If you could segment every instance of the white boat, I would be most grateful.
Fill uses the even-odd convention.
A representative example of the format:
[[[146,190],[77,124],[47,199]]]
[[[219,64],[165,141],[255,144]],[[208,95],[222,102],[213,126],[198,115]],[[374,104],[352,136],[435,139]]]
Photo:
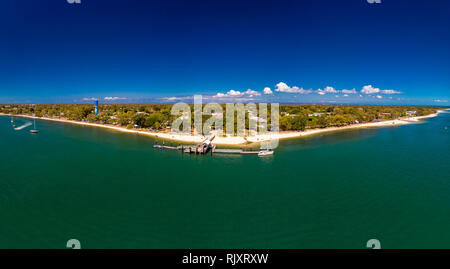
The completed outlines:
[[[265,156],[270,156],[274,154],[274,151],[270,151],[266,150],[264,151],[259,151],[258,156],[262,157]]]
[[[36,128],[35,118],[34,120],[34,127],[31,131],[30,129],[30,133],[38,133],[39,132]]]

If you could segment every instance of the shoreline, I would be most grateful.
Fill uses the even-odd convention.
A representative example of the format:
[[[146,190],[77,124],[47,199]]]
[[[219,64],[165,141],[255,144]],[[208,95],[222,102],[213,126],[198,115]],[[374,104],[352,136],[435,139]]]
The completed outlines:
[[[368,128],[405,125],[417,123],[424,119],[438,116],[439,113],[444,112],[440,109],[437,113],[421,116],[408,117],[391,120],[387,120],[383,121],[353,124],[347,126],[337,127],[317,128],[304,131],[293,131],[281,132],[277,135],[279,139],[284,139],[293,138],[328,132],[351,129]],[[252,137],[247,139],[248,141],[253,142],[262,142],[261,138],[256,137]]]
[[[355,124],[339,127],[331,127],[314,129],[303,131],[295,131],[279,132],[276,136],[268,134],[259,135],[251,137],[221,137],[217,136],[214,140],[214,144],[221,145],[236,146],[240,146],[268,141],[272,139],[284,139],[300,137],[316,134],[349,129],[365,128],[380,127],[404,125],[417,123],[423,119],[435,117],[444,110],[440,110],[436,113],[423,116],[419,116],[374,122]],[[86,126],[105,128],[122,132],[151,136],[152,137],[187,143],[199,143],[205,140],[207,136],[193,135],[184,135],[173,133],[165,133],[128,129],[124,127],[119,127],[114,125],[93,123],[72,120],[43,117],[39,117],[27,115],[14,115],[16,117],[20,117],[52,121],[75,124]],[[0,116],[14,116],[10,114],[6,114],[0,113]]]

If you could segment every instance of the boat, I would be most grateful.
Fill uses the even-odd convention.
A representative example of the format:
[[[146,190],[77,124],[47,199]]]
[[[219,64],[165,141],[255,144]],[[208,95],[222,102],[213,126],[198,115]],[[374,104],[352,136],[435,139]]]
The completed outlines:
[[[39,132],[36,128],[35,118],[34,120],[34,126],[32,130],[30,130],[30,133],[38,133]]]
[[[274,151],[264,150],[266,151],[259,151],[258,154],[259,157],[270,156],[274,154]]]

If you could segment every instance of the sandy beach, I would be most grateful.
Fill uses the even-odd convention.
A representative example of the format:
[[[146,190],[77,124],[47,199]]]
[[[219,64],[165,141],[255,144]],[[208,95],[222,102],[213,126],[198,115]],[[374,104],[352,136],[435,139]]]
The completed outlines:
[[[214,139],[214,143],[220,145],[228,145],[233,146],[244,145],[250,143],[257,143],[274,139],[283,139],[299,137],[322,133],[340,130],[359,128],[366,128],[403,125],[416,123],[424,119],[437,116],[442,111],[438,111],[437,113],[424,116],[408,117],[392,120],[348,125],[343,127],[332,127],[293,132],[295,131],[281,132],[276,135],[274,134],[264,134],[248,137],[230,136],[224,137],[218,136]],[[124,127],[119,127],[114,125],[93,123],[63,119],[42,117],[37,117],[26,115],[14,115],[14,117],[21,117],[61,122],[95,127],[106,128],[122,132],[150,136],[158,138],[177,141],[187,143],[199,143],[205,140],[206,136],[194,135],[186,135],[175,133],[152,132],[145,130],[128,129]],[[12,115],[0,113],[0,115],[6,116],[10,116]]]
[[[340,127],[330,127],[326,128],[312,129],[304,131],[294,132],[280,132],[277,137],[280,139],[292,138],[322,133],[341,130],[359,128],[368,128],[390,126],[396,126],[416,123],[423,119],[435,117],[443,111],[438,111],[438,113],[422,116],[410,117],[398,119],[375,122],[356,124]],[[254,137],[249,137],[246,139],[250,142],[261,142],[267,140],[269,140],[268,136],[261,135]]]

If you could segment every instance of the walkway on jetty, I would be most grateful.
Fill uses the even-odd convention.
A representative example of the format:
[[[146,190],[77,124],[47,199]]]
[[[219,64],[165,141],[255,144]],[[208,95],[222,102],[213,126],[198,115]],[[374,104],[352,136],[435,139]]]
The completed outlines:
[[[252,154],[258,154],[258,151],[245,151],[241,149],[217,149],[215,144],[211,144],[215,137],[215,135],[210,135],[204,140],[200,143],[196,145],[190,146],[178,145],[180,146],[170,146],[155,144],[154,148],[166,149],[179,150],[183,153],[196,154],[207,154],[208,152],[212,155],[213,153],[236,154],[241,154],[245,155]]]

